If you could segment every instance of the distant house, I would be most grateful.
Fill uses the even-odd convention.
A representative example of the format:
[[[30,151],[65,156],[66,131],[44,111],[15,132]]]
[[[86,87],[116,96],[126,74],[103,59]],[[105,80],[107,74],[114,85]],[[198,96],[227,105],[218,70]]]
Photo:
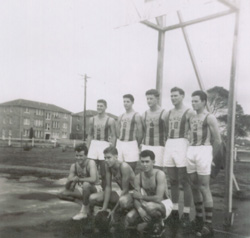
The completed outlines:
[[[33,101],[21,99],[14,100],[0,104],[0,134],[2,138],[7,138],[10,136],[13,138],[29,138],[31,129],[33,129],[33,134],[35,138],[40,139],[63,138],[69,138],[71,130],[71,112],[67,110],[52,104],[48,104],[40,102]]]
[[[70,138],[73,139],[78,139],[82,140],[83,138],[84,128],[83,124],[84,124],[83,120],[84,112],[80,112],[78,113],[72,114],[72,125]],[[91,110],[86,110],[86,136],[88,133],[89,123],[89,119],[94,116],[97,115],[97,111]],[[108,113],[106,114],[116,120],[118,119],[118,117],[112,114]]]

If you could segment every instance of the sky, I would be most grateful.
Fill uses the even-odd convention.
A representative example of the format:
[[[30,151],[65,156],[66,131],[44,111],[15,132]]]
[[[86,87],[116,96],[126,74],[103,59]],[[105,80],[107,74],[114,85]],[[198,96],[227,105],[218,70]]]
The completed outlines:
[[[68,0],[0,0],[1,4],[0,13],[0,67],[0,79],[2,91],[0,95],[0,103],[17,99],[24,99],[53,104],[75,113],[83,111],[84,91],[84,83],[82,75],[86,74],[90,77],[87,83],[87,109],[96,109],[96,101],[102,98],[108,101],[108,112],[118,115],[124,112],[122,100],[123,95],[129,93],[133,94],[135,98],[134,109],[142,114],[147,108],[145,93],[148,89],[155,88],[156,82],[158,32],[140,23],[119,27],[120,7],[118,0],[76,0],[72,1]],[[219,85],[229,90],[230,71],[231,67],[234,26],[234,14],[231,15],[186,27],[201,77],[206,89]],[[170,100],[170,89],[175,86],[183,88],[186,92],[185,103],[191,107],[191,93],[199,88],[181,30],[166,31],[165,38],[165,52],[162,97],[162,106],[168,110],[172,107]],[[249,91],[250,87],[250,0],[241,0],[237,61],[236,94],[237,101],[241,104],[246,114],[250,114],[250,96]],[[200,13],[196,8],[183,14],[184,20],[190,19]],[[177,20],[173,12],[167,16],[167,25]]]

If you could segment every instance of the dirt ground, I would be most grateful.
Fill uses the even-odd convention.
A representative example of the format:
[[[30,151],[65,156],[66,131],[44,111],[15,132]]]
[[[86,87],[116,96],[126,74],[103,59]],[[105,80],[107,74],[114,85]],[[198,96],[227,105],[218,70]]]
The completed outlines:
[[[62,201],[57,199],[56,193],[62,189],[67,175],[70,164],[74,161],[74,153],[72,149],[64,152],[59,148],[51,149],[47,149],[35,148],[30,151],[22,151],[21,148],[0,148],[0,171],[2,172],[0,176],[0,237],[3,238],[54,238],[58,237],[63,238],[75,238],[80,237],[84,238],[101,237],[105,236],[102,234],[85,233],[86,221],[75,222],[70,218],[77,213],[80,207],[77,203]],[[248,196],[246,195],[250,184],[248,173],[250,164],[246,163],[236,163],[235,168],[235,174],[240,187],[243,188],[241,196],[237,195],[233,202],[234,222],[233,226],[226,231],[223,226],[224,214],[224,200],[223,196],[224,186],[224,177],[222,172],[216,180],[212,182],[212,186],[215,204],[214,209],[214,225],[216,233],[214,237],[250,237],[250,209]],[[184,235],[180,232],[174,234],[167,230],[163,237],[195,237],[192,235]],[[193,216],[193,207],[190,214]],[[122,234],[117,236],[121,238]]]

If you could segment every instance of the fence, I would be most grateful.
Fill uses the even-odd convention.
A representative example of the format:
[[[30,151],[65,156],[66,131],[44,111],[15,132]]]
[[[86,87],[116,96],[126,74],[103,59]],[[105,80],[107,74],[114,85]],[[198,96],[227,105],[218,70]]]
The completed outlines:
[[[83,143],[83,141],[81,140],[60,139],[54,139],[50,140],[42,139],[31,138],[33,139],[25,138],[14,138],[11,137],[7,138],[1,138],[0,141],[0,147],[7,147],[5,146],[14,147],[22,147],[26,146],[39,147],[55,147],[62,146],[73,147],[73,148],[79,143]]]

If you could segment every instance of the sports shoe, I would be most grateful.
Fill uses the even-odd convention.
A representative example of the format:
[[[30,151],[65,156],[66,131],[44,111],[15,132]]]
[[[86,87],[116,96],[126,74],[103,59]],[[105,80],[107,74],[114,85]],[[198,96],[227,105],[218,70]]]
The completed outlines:
[[[157,238],[161,237],[165,231],[164,224],[163,226],[162,222],[156,222],[158,223],[154,223],[152,226],[152,230],[150,236],[150,237]]]
[[[84,205],[82,205],[82,207],[79,213],[72,218],[74,220],[80,220],[86,218],[87,218],[87,213],[88,207]]]
[[[179,212],[175,210],[173,210],[170,215],[166,221],[166,225],[167,224],[173,228],[174,227],[178,227],[179,223]]]
[[[202,228],[201,232],[201,236],[204,237],[212,237],[214,234],[213,227],[212,229],[212,224],[208,223],[205,223]]]
[[[191,220],[191,225],[192,229],[196,234],[197,236],[201,236],[201,231],[203,227],[203,225],[204,223],[202,218],[198,218],[196,217],[192,222]]]
[[[184,228],[187,228],[191,226],[190,217],[189,219],[189,214],[187,213],[183,213],[183,214],[180,219],[181,226]]]

